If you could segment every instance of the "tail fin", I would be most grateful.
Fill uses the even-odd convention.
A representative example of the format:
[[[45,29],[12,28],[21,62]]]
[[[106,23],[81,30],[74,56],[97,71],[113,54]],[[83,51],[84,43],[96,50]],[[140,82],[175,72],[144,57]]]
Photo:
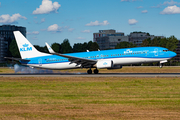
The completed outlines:
[[[19,31],[15,31],[13,32],[17,43],[20,54],[22,59],[28,58],[39,57],[49,55],[49,54],[44,53],[37,51],[37,49],[23,36]]]

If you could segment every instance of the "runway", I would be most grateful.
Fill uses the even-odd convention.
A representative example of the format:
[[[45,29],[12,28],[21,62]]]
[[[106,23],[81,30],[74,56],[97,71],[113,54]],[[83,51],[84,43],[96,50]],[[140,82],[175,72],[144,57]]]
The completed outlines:
[[[35,73],[31,74],[27,73],[24,74],[14,73],[7,74],[9,73],[5,74],[0,74],[0,77],[180,77],[180,73],[105,73],[95,74],[79,73],[51,73],[33,74]]]

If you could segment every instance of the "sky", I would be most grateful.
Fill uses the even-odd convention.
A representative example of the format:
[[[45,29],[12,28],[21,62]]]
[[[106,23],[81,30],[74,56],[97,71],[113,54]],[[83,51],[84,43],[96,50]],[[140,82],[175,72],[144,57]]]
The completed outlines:
[[[169,37],[173,35],[180,40],[180,0],[0,0],[0,25],[4,25],[8,24],[13,25],[26,27],[27,33],[27,39],[34,45],[45,46],[45,41],[51,45],[53,43],[62,43],[64,39],[68,39],[72,47],[74,43],[81,43],[88,42],[93,39],[93,33],[97,33],[100,30],[104,30],[113,29],[119,32],[123,32],[127,35],[134,31],[138,31],[147,32],[152,35]]]

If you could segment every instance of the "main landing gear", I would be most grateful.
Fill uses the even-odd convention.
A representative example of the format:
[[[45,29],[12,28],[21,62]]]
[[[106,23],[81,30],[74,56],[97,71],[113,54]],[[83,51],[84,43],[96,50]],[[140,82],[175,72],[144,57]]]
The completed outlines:
[[[160,63],[159,69],[160,68],[162,68],[163,67],[163,63]]]
[[[99,72],[100,71],[96,68],[95,70],[94,68],[94,74],[98,74]]]
[[[88,74],[92,74],[92,70],[90,68],[87,72]]]
[[[95,70],[94,68],[94,74],[98,74],[99,72],[100,71],[96,68]],[[92,70],[90,69],[88,70],[87,71],[88,74],[92,74]]]

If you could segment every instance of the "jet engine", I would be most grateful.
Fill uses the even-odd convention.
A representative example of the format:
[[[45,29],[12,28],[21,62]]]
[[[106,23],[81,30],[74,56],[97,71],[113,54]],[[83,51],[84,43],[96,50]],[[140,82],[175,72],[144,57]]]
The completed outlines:
[[[121,69],[122,67],[122,65],[114,65],[114,66],[110,68],[106,68],[109,70],[114,69]]]
[[[111,60],[99,60],[96,65],[97,69],[110,68],[114,67],[113,66],[113,61]]]

